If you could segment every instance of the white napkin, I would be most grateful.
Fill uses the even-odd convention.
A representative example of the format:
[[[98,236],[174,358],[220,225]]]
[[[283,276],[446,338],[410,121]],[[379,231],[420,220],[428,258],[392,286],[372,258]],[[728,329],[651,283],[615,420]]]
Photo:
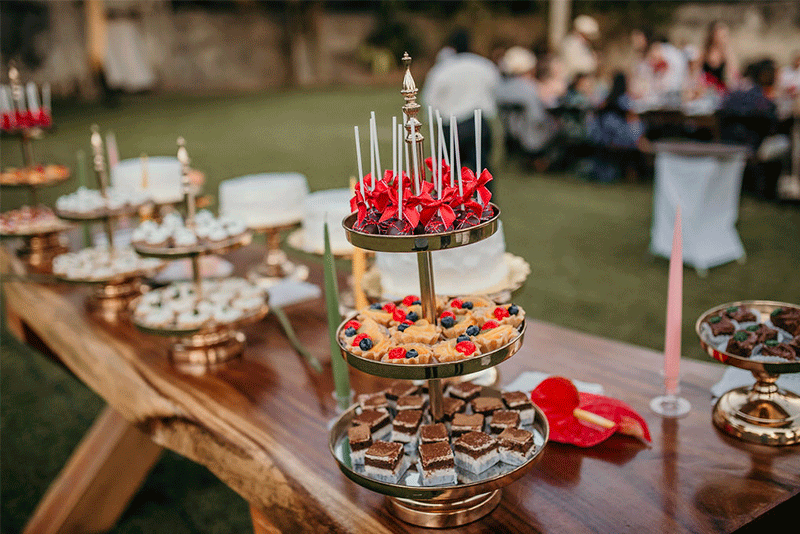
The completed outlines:
[[[714,403],[723,394],[732,389],[744,386],[755,384],[755,378],[750,371],[735,367],[729,366],[724,373],[720,381],[715,384],[711,387],[712,398],[710,402]],[[800,374],[782,374],[775,383],[780,388],[800,395]]]
[[[505,391],[517,391],[530,392],[544,380],[552,375],[544,373],[532,371],[522,373],[511,382],[501,388]],[[574,379],[570,379],[580,392],[602,395],[605,390],[601,384],[589,383]]]
[[[322,290],[319,286],[307,282],[290,279],[285,279],[269,287],[269,306],[284,308],[302,302],[319,298],[322,294]]]

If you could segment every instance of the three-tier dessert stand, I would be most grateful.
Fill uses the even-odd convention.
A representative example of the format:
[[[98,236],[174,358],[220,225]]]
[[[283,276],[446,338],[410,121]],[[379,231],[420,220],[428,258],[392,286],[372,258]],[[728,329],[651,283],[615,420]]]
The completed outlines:
[[[168,353],[173,363],[177,368],[190,372],[202,373],[241,355],[245,346],[245,336],[239,330],[242,326],[257,322],[265,317],[269,311],[266,297],[263,305],[257,309],[244,314],[240,319],[228,322],[214,322],[197,327],[187,328],[179,326],[151,327],[134,316],[133,322],[136,327],[146,333],[168,337],[173,340]],[[211,243],[199,243],[195,245],[181,247],[153,246],[142,243],[134,243],[134,248],[140,256],[170,260],[175,260],[187,258],[191,259],[194,290],[197,300],[203,297],[203,286],[200,265],[200,257],[213,254],[217,255],[229,252],[252,242],[252,233],[248,231],[243,234],[231,237],[225,240]],[[190,162],[183,138],[178,138],[178,157],[182,166],[182,182],[185,199],[187,228],[195,229],[195,189],[190,182]],[[134,309],[138,303],[138,299],[130,304]]]
[[[444,486],[423,486],[415,467],[411,467],[398,483],[387,483],[368,477],[363,470],[353,465],[350,459],[347,430],[356,414],[357,406],[349,408],[333,424],[329,439],[329,447],[342,472],[354,482],[368,489],[386,495],[389,510],[404,521],[420,526],[441,528],[458,526],[477,520],[491,512],[500,502],[502,488],[529,472],[540,459],[549,435],[549,427],[544,413],[534,405],[535,415],[533,423],[527,429],[533,433],[536,452],[524,463],[516,467],[500,463],[478,475],[460,473],[456,484]],[[367,234],[353,229],[358,214],[350,214],[342,223],[348,239],[353,246],[374,252],[416,253],[419,267],[420,296],[423,317],[432,324],[438,324],[432,252],[476,243],[493,235],[498,229],[500,210],[492,204],[493,216],[475,227],[434,234],[395,236]],[[432,421],[441,421],[443,417],[443,379],[462,376],[494,367],[513,356],[522,346],[526,325],[524,321],[519,328],[519,335],[504,346],[490,352],[456,362],[409,365],[369,360],[352,353],[341,341],[341,332],[345,324],[358,314],[351,314],[338,326],[337,333],[341,354],[352,367],[372,375],[403,380],[427,380]],[[416,102],[417,89],[410,72],[410,58],[404,57],[406,68],[402,92],[406,102],[402,109],[408,117],[406,143],[417,143],[416,155],[423,156],[422,137],[419,131],[421,124],[416,117],[420,106]],[[484,388],[482,395],[499,396],[500,391]],[[424,169],[423,161],[418,161],[418,169]]]
[[[158,262],[145,269],[139,268],[105,277],[71,277],[63,275],[56,275],[57,279],[62,282],[92,286],[92,293],[87,306],[108,322],[117,322],[125,313],[131,301],[141,294],[143,278],[151,277],[164,267],[164,262]],[[107,241],[109,254],[112,259],[117,252],[114,236],[115,222],[121,217],[136,214],[146,203],[136,205],[132,204],[112,209],[107,206],[86,213],[74,212],[66,212],[56,209],[57,216],[63,220],[88,224],[102,221]],[[97,125],[92,125],[91,142],[93,153],[93,166],[101,196],[107,200],[108,177],[104,154],[103,142]]]

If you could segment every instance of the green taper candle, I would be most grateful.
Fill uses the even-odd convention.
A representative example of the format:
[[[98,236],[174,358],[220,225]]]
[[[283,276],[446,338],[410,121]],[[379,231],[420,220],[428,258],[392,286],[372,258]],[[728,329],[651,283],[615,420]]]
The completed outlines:
[[[78,186],[86,188],[88,183],[86,165],[86,155],[83,149],[79,149],[76,153],[76,169],[78,177]],[[91,238],[90,223],[87,222],[82,224],[83,228],[83,244],[85,248],[91,245]]]
[[[336,280],[336,270],[333,256],[331,252],[329,230],[327,220],[324,224],[324,268],[325,292],[328,320],[329,339],[331,354],[331,361],[338,407],[343,410],[349,406],[350,394],[349,374],[347,364],[341,354],[336,335],[338,326],[341,321],[341,316],[339,310],[339,303],[338,286]]]

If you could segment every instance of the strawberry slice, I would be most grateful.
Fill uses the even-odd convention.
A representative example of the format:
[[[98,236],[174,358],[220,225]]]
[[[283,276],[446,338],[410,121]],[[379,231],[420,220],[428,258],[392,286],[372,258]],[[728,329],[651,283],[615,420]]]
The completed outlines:
[[[353,339],[352,346],[356,347],[360,345],[359,344],[361,340],[370,337],[365,333],[363,333],[358,335]]]
[[[491,321],[491,320],[484,323],[484,324],[481,328],[481,330],[486,330],[498,327],[500,325],[495,321]]]
[[[358,321],[354,320],[350,320],[344,325],[343,329],[346,330],[351,327],[357,330],[361,327],[361,325]]]
[[[414,295],[408,295],[402,300],[402,304],[406,306],[411,306],[416,301],[420,300],[420,298]]]
[[[506,308],[502,307],[496,307],[493,312],[494,317],[499,320],[501,320],[505,318],[510,316],[510,314]]]
[[[450,311],[445,311],[441,314],[440,318],[450,317],[454,319],[456,318],[454,313]]]
[[[460,299],[453,299],[451,302],[451,307],[461,309],[463,305],[463,301]]]
[[[406,353],[406,349],[405,349],[401,347],[397,347],[392,349],[388,352],[388,358],[391,359],[401,359],[405,358]]]
[[[393,311],[393,319],[398,322],[404,322],[406,319],[406,313],[401,309],[398,308]]]
[[[388,313],[393,313],[396,309],[397,307],[395,303],[391,302],[388,303],[387,303],[383,306],[383,310]]]
[[[455,345],[455,350],[459,352],[468,356],[472,354],[476,351],[476,345],[471,341],[461,341]]]

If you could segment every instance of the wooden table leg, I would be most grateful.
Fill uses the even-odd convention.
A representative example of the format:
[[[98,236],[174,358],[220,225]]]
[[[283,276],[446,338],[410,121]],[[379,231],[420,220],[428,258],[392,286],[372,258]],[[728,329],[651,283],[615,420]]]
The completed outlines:
[[[280,530],[273,526],[266,518],[261,511],[251,505],[250,509],[253,526],[254,534],[281,534]]]
[[[163,449],[152,441],[149,436],[132,425],[114,410],[107,405],[95,421],[55,480],[48,489],[25,528],[24,534],[78,533],[101,532],[112,528],[160,456]]]

